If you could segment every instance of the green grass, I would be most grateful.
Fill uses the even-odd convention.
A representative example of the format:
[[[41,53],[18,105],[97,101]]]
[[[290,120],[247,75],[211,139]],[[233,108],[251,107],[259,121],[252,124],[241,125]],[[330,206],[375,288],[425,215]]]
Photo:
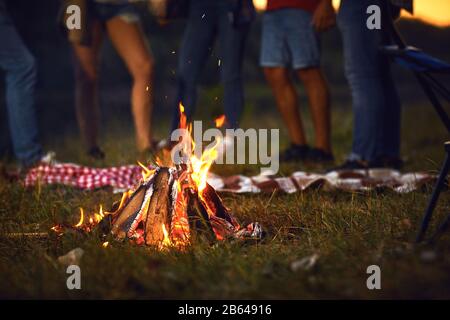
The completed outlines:
[[[362,193],[313,191],[288,195],[279,193],[243,195],[222,194],[223,199],[242,223],[259,221],[268,233],[266,239],[259,243],[226,242],[211,246],[198,244],[183,253],[173,250],[165,252],[114,242],[106,249],[101,246],[102,241],[95,234],[84,236],[67,234],[59,238],[53,237],[42,240],[0,238],[0,298],[11,298],[260,298],[450,298],[450,236],[446,233],[435,247],[414,247],[412,243],[431,188],[402,195],[388,191]],[[107,206],[120,197],[107,190],[87,192],[60,186],[25,188],[0,179],[0,233],[27,231],[46,231],[57,222],[75,222],[78,218],[78,208],[94,209],[101,203]],[[420,170],[436,172],[443,158],[442,142],[448,137],[430,107],[420,106],[407,108],[404,114],[403,139],[403,154],[407,161],[405,171]],[[52,139],[47,145],[57,152],[59,159],[94,165],[108,165],[133,162],[135,156],[132,130],[126,128],[122,131],[110,129],[110,135],[103,139],[108,158],[104,163],[93,163],[84,158],[77,136],[73,135]],[[333,116],[333,139],[337,157],[341,161],[350,147],[351,135],[351,114],[344,109],[337,109]],[[80,264],[82,272],[82,290],[67,290],[65,268],[57,263],[56,258],[77,247],[81,247],[85,252]],[[373,264],[380,265],[382,273],[382,290],[369,291],[366,287],[366,267]],[[291,271],[290,263],[317,252],[320,256],[316,265],[310,270]],[[442,194],[431,228],[450,211],[449,191]],[[255,173],[255,167],[216,166],[213,170],[220,174],[243,173]],[[279,116],[270,115],[257,118],[259,127],[280,127]],[[300,166],[286,165],[282,167],[282,175],[305,168]],[[421,257],[425,250],[432,250],[436,257],[430,261]],[[252,118],[247,113],[244,118],[244,127],[252,125]],[[165,128],[161,126],[157,130],[161,136]],[[285,146],[287,141],[283,132],[282,138]],[[306,168],[319,171],[324,168]],[[308,134],[312,129],[307,124]]]

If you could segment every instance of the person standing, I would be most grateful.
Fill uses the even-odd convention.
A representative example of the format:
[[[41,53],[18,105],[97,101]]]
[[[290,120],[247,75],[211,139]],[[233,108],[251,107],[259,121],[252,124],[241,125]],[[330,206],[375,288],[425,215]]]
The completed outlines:
[[[320,52],[319,33],[335,25],[335,13],[330,0],[268,0],[266,12],[263,19],[262,43],[260,63],[264,70],[265,77],[271,88],[289,135],[291,146],[280,154],[280,161],[301,161],[310,160],[316,162],[327,162],[333,160],[330,136],[330,102],[328,86],[320,66]],[[310,147],[306,139],[299,111],[298,99],[293,80],[291,76],[291,69],[299,77],[305,87],[313,120],[315,132],[315,147]]]
[[[67,36],[72,45],[74,59],[75,79],[76,86],[75,93],[75,101],[78,124],[89,156],[95,159],[101,159],[105,156],[98,143],[99,107],[98,97],[99,93],[98,85],[101,44],[105,33],[108,35],[114,47],[125,63],[133,79],[130,99],[136,135],[136,144],[142,161],[151,156],[157,144],[152,140],[151,119],[153,104],[152,98],[154,61],[149,45],[141,28],[139,14],[136,7],[127,0],[66,0],[63,4],[63,28],[65,21],[65,8],[73,4],[80,6],[84,20],[81,30],[67,30]]]
[[[178,64],[177,97],[173,113],[172,130],[179,128],[179,103],[183,104],[188,121],[192,120],[197,100],[197,87],[201,72],[206,64],[210,49],[216,39],[220,48],[220,58],[221,79],[224,89],[224,108],[226,119],[226,128],[237,128],[244,103],[244,93],[242,75],[242,64],[245,44],[250,24],[254,15],[254,8],[251,0],[191,0],[186,28],[181,46]]]
[[[50,155],[44,155],[42,146],[39,140],[39,131],[36,117],[35,102],[35,89],[37,72],[35,59],[24,43],[7,11],[5,1],[0,0],[0,68],[5,72],[6,82],[6,103],[9,125],[14,153],[23,168],[31,167],[42,161],[47,161]]]
[[[388,0],[341,0],[338,16],[338,25],[343,37],[345,72],[350,86],[353,103],[353,134],[352,151],[344,163],[334,170],[375,168],[380,167],[387,167],[399,169],[402,165],[400,157],[401,111],[401,104],[391,72],[389,59],[378,49],[385,44],[383,30],[372,29],[366,28],[367,8],[371,5],[377,5],[382,9]],[[412,0],[395,0],[394,3],[400,3],[412,9]],[[389,3],[389,8],[395,9]]]

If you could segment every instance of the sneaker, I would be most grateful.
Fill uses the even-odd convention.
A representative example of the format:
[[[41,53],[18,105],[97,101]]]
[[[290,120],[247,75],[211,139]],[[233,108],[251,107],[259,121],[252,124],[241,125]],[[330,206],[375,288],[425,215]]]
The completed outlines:
[[[280,153],[280,161],[286,162],[290,162],[303,161],[307,160],[310,149],[311,148],[307,145],[301,145],[291,144],[291,146],[287,149]]]
[[[177,145],[180,142],[173,141],[169,139],[163,139],[161,140],[156,142],[156,144],[153,144],[153,147],[155,151],[163,150],[170,151],[171,151],[173,147]]]
[[[336,167],[327,170],[327,172],[338,171],[342,171],[361,170],[365,170],[369,169],[369,167],[367,163],[363,161],[359,160],[346,160],[344,163]]]
[[[97,146],[95,146],[88,150],[87,153],[88,157],[89,157],[95,160],[103,160],[105,157],[105,153]]]
[[[48,152],[42,156],[39,162],[43,164],[53,164],[57,163],[56,158],[56,153],[54,151],[50,151]]]
[[[308,155],[308,159],[316,163],[321,163],[332,162],[334,161],[334,157],[332,153],[324,151],[324,150],[316,148],[311,148],[309,151]]]
[[[34,162],[30,164],[26,165],[20,165],[15,173],[11,171],[9,174],[12,175],[16,175],[18,178],[23,177],[27,174],[28,171],[32,169],[41,165],[53,165],[59,163],[55,160],[56,156],[55,152],[51,151],[50,151],[41,156],[41,158]]]

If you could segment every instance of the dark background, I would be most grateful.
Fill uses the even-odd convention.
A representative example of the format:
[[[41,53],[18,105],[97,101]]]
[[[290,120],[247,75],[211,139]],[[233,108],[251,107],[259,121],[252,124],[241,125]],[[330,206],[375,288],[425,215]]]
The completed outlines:
[[[76,132],[76,124],[73,103],[73,75],[69,45],[58,30],[57,17],[60,1],[56,0],[33,1],[27,0],[7,1],[8,8],[20,33],[28,46],[37,59],[38,65],[37,105],[43,140],[49,142],[56,136]],[[178,47],[183,30],[184,21],[177,21],[163,27],[159,26],[144,7],[142,7],[144,27],[153,51],[156,63],[154,120],[163,126],[168,126],[168,120],[174,99],[174,88]],[[129,103],[129,89],[131,80],[123,64],[106,38],[103,49],[101,75],[101,93],[102,121],[106,123],[115,122],[117,130],[132,127]],[[258,65],[260,42],[261,16],[259,16],[253,26],[249,37],[244,65],[244,69],[247,93],[246,106],[246,116],[257,118],[261,111],[268,112],[275,112],[274,102]],[[323,65],[330,84],[334,108],[350,108],[351,102],[343,71],[341,39],[338,29],[334,28],[323,36]],[[450,62],[450,28],[438,28],[411,20],[399,21],[399,27],[405,38],[409,43]],[[217,114],[221,113],[220,94],[217,60],[218,52],[214,51],[203,74],[200,106],[197,113],[200,117],[206,112]],[[423,99],[423,94],[410,73],[394,66],[394,72],[405,107],[419,99]],[[3,77],[0,77],[0,114],[2,141],[7,141],[8,134],[5,120],[4,89]]]

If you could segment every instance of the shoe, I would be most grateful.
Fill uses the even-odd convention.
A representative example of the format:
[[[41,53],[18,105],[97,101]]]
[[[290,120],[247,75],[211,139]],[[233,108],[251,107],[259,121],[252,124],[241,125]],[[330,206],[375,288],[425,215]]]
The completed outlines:
[[[160,150],[165,150],[170,152],[179,142],[180,141],[173,141],[169,139],[162,139],[154,146],[155,150],[159,151]]]
[[[344,163],[336,167],[332,168],[331,168],[326,172],[338,171],[342,171],[361,170],[365,170],[369,169],[368,165],[366,162],[359,160],[346,160]]]
[[[90,148],[87,152],[88,157],[89,157],[95,160],[103,160],[105,157],[105,153],[97,146]]]
[[[17,177],[21,177],[24,178],[28,171],[41,165],[53,165],[58,163],[56,160],[56,156],[55,152],[51,151],[49,151],[43,155],[36,161],[32,163],[25,165],[20,165],[16,173]],[[15,174],[11,172],[10,174]]]
[[[47,153],[42,156],[39,162],[39,163],[44,164],[53,164],[57,163],[56,158],[56,153],[53,151],[48,151]]]
[[[154,153],[156,153],[163,149],[165,147],[166,141],[164,139],[160,140],[152,139],[151,144],[151,148],[152,148]]]
[[[332,153],[324,151],[324,150],[316,148],[311,148],[309,151],[308,156],[308,160],[309,160],[316,163],[323,163],[332,162],[334,161],[334,157]]]
[[[280,153],[280,161],[286,162],[290,162],[303,161],[307,160],[310,149],[311,148],[307,145],[301,145],[291,144],[291,146],[287,149]]]

